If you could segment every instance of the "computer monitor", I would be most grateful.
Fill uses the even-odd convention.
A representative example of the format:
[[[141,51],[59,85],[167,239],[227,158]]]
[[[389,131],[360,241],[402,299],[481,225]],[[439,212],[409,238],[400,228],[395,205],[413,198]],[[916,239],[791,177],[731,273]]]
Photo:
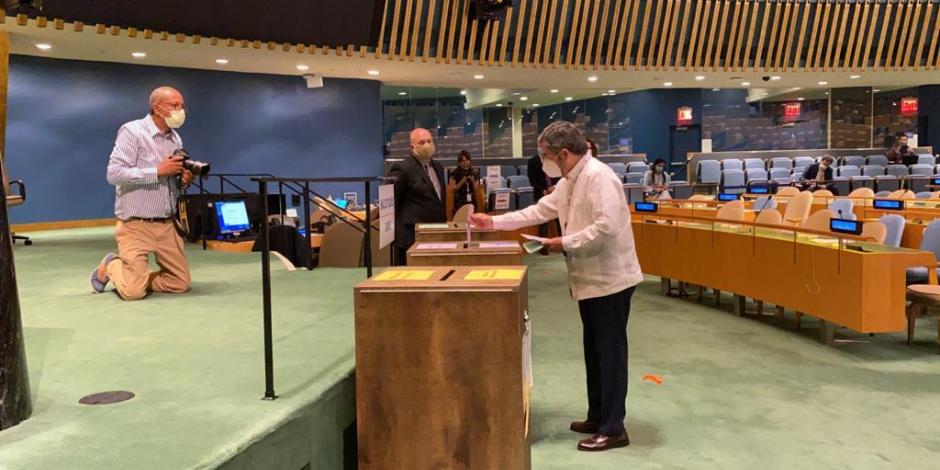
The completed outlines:
[[[837,218],[832,218],[830,221],[830,231],[840,233],[856,235],[861,235],[863,227],[861,221]]]
[[[634,204],[636,212],[643,212],[654,213],[658,212],[658,204],[649,202],[635,202]]]
[[[936,177],[938,178],[932,178],[932,185],[936,185],[940,186],[940,177]]]
[[[220,201],[215,203],[215,207],[220,234],[229,234],[246,231],[250,229],[250,224],[245,203],[244,201]]]
[[[873,202],[873,208],[877,209],[886,210],[904,210],[904,200],[882,199],[875,199]]]
[[[333,201],[335,205],[341,209],[346,209],[347,205],[348,205],[348,201],[344,199],[339,199],[334,201]]]
[[[753,194],[769,194],[770,192],[770,187],[767,185],[755,185],[750,187],[749,192]]]
[[[716,198],[720,201],[731,201],[738,200],[740,196],[739,194],[724,193],[720,193]]]

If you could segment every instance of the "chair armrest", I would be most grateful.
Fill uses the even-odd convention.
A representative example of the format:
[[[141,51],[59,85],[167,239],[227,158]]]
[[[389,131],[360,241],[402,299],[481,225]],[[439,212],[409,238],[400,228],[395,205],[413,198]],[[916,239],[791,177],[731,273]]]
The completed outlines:
[[[26,199],[26,190],[24,182],[21,180],[13,180],[9,182],[12,190],[13,186],[17,186],[18,190],[16,195],[20,196],[25,203]]]
[[[927,266],[928,276],[928,284],[934,285],[938,284],[937,273],[937,265],[932,266]],[[940,263],[937,264],[940,265]]]

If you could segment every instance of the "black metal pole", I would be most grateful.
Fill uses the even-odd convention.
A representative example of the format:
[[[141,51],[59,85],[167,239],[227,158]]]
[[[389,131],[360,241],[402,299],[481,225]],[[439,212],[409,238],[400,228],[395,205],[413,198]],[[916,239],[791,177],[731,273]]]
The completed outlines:
[[[30,417],[32,408],[22,328],[21,316],[15,272],[15,265],[13,256],[12,237],[7,216],[6,197],[3,185],[0,185],[0,211],[0,430],[11,427]]]
[[[371,278],[373,269],[371,251],[371,233],[372,229],[371,218],[371,204],[370,181],[365,181],[365,200],[366,204],[365,229],[365,247],[364,258],[367,269],[367,277]]]
[[[305,228],[306,250],[307,255],[306,260],[306,265],[308,270],[313,268],[312,257],[312,241],[310,215],[309,183],[304,182],[304,187],[303,194],[304,212],[303,227]]]
[[[259,180],[259,192],[261,199],[262,211],[264,215],[262,219],[262,277],[263,299],[264,356],[265,368],[265,390],[264,399],[273,400],[277,398],[274,388],[273,367],[272,311],[271,306],[270,255],[270,241],[269,224],[267,216],[268,209],[267,188],[267,183]]]

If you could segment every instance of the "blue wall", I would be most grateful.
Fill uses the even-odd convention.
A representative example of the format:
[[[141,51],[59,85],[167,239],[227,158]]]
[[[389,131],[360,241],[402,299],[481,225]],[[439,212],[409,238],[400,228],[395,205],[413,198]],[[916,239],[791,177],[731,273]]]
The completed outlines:
[[[653,161],[659,157],[669,161],[670,126],[676,125],[677,109],[686,106],[693,108],[693,124],[701,124],[702,108],[702,93],[700,89],[653,89],[621,94],[610,99],[624,101],[624,107],[631,116],[631,120],[633,127],[633,150],[637,153],[646,153],[648,161]]]
[[[919,93],[918,109],[920,116],[926,117],[927,121],[927,125],[926,134],[918,136],[920,145],[932,145],[935,153],[940,152],[940,85],[920,86]]]
[[[283,176],[325,177],[330,176],[376,176],[382,174],[382,116],[378,81],[327,79],[321,89],[307,89],[302,78],[295,77],[49,59],[12,55],[10,61],[8,120],[6,148],[11,177],[27,182],[28,203],[10,211],[13,223],[113,217],[114,189],[105,181],[105,170],[118,128],[125,122],[147,115],[149,91],[164,83],[178,88],[186,98],[187,122],[179,132],[192,157],[212,163],[213,172],[265,172]],[[337,194],[344,189],[362,192],[361,185],[313,188]]]

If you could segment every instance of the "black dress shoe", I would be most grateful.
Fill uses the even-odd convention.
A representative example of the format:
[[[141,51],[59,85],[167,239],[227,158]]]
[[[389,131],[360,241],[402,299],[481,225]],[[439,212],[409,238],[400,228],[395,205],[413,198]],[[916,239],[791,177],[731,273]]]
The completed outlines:
[[[598,424],[590,421],[575,421],[570,424],[570,430],[576,432],[586,434],[597,434],[599,428]]]
[[[629,444],[629,438],[627,433],[625,432],[617,436],[608,436],[601,434],[596,434],[589,438],[579,441],[578,450],[583,451],[603,451],[616,448],[628,446]]]

